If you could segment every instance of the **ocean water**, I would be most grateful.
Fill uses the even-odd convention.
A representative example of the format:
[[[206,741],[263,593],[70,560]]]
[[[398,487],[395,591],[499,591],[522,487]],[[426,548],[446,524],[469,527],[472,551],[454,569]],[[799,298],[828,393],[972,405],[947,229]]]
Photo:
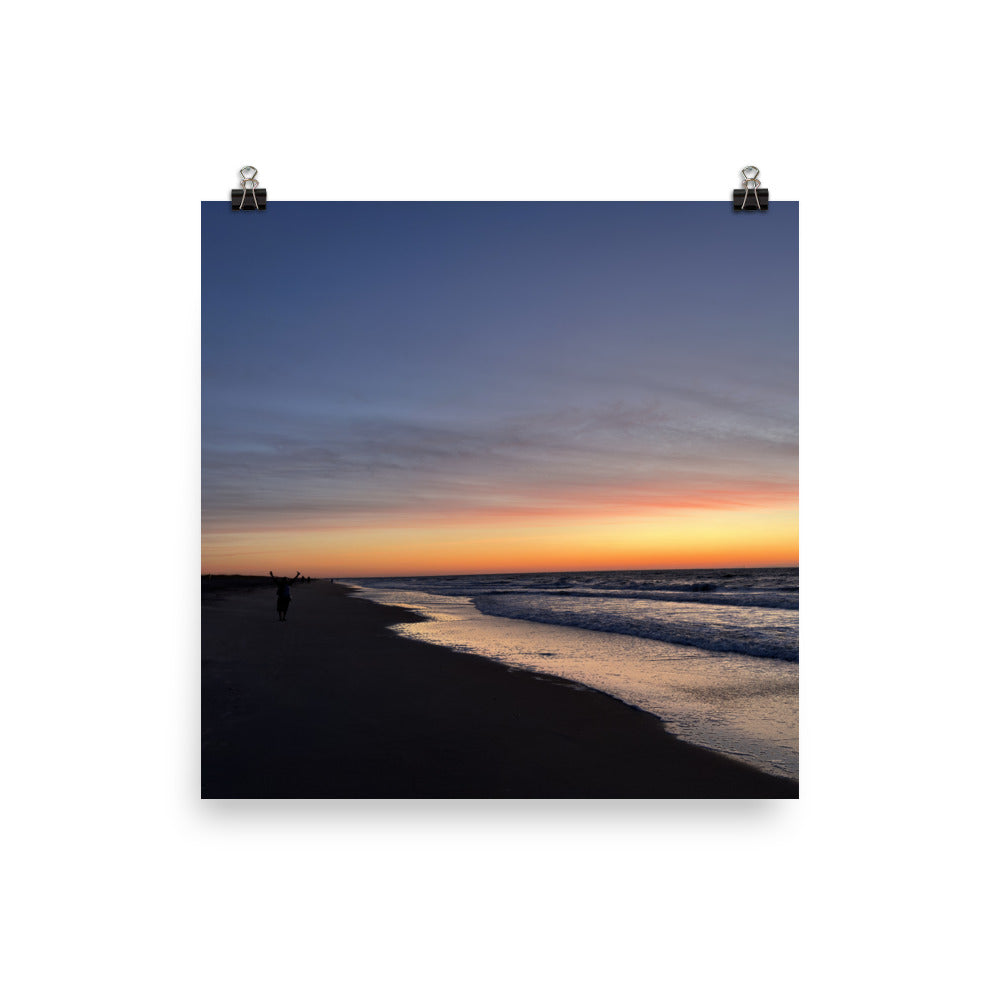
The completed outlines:
[[[400,635],[496,659],[515,669],[552,674],[602,691],[659,716],[667,730],[685,740],[732,756],[770,773],[798,777],[798,570],[782,569],[635,571],[351,579],[343,581],[362,588],[357,596],[417,611],[427,620],[394,627]]]

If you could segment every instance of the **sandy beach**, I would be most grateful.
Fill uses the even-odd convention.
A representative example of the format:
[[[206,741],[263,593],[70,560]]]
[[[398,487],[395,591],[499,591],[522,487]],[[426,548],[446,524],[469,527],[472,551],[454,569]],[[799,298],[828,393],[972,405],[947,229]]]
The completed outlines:
[[[202,625],[202,797],[211,798],[797,798],[798,785],[680,741],[664,731],[659,719],[596,691],[474,656],[402,638],[389,630],[391,624],[417,620],[410,612],[349,597],[349,587],[316,581],[295,586],[287,623],[276,621],[274,588],[245,578],[203,580]]]

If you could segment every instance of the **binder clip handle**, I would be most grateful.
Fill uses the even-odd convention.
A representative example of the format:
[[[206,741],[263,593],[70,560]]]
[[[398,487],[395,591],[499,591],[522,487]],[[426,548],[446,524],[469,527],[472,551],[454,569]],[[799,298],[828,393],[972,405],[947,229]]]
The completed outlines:
[[[244,166],[239,171],[241,179],[240,188],[231,190],[231,206],[233,210],[262,210],[266,208],[266,189],[262,188],[258,190],[260,182],[256,179],[257,169],[252,166]],[[248,191],[252,200],[247,200]]]
[[[733,194],[733,204],[734,210],[749,211],[766,211],[768,206],[768,192],[766,188],[761,188],[760,172],[758,167],[752,165],[743,168],[741,172],[743,178],[742,185],[742,200],[740,200],[741,189],[734,189]],[[752,193],[753,200],[749,201]]]

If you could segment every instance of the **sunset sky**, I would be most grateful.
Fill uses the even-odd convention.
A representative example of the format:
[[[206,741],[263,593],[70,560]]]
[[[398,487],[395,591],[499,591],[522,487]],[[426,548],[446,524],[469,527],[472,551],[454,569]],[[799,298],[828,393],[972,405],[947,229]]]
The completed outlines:
[[[263,213],[234,213],[225,202],[202,204],[203,573],[287,573],[339,577],[550,570],[798,565],[797,470],[798,207],[773,201],[767,213],[741,214],[721,201],[658,203],[270,203]]]

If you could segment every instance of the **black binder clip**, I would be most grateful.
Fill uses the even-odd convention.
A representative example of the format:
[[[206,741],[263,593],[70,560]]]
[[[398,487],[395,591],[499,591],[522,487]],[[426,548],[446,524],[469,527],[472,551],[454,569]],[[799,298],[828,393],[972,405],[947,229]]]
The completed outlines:
[[[266,206],[266,188],[258,188],[259,182],[256,178],[257,170],[252,166],[246,166],[240,169],[241,181],[241,188],[231,189],[231,206],[233,210],[264,210]]]
[[[766,211],[768,207],[768,189],[760,187],[759,170],[756,166],[746,166],[741,172],[743,176],[742,189],[733,189],[733,209],[739,211]]]

